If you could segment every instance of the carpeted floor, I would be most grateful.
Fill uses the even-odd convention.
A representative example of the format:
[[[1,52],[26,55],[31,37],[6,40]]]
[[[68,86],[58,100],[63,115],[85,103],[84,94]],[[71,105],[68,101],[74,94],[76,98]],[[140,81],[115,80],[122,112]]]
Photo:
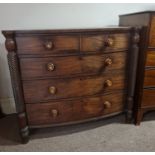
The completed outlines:
[[[34,130],[32,133],[29,143],[24,145],[19,143],[18,140],[19,140],[18,133],[16,125],[16,119],[13,115],[7,117],[0,120],[0,151],[56,151],[54,152],[61,151],[59,152],[68,151],[110,151],[155,151],[155,112],[147,114],[144,118],[144,120],[141,124],[141,126],[136,126],[132,124],[124,124],[124,116],[122,115],[108,119],[76,125],[63,127],[51,128],[42,129]]]

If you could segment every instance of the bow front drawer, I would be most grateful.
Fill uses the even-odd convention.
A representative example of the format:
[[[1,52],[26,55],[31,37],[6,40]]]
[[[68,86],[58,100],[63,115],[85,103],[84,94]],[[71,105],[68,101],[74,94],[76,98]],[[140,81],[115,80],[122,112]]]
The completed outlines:
[[[90,95],[107,92],[108,91],[121,90],[125,88],[125,83],[124,72],[117,74],[118,71],[114,74],[97,77],[90,77],[73,78],[59,79],[43,80],[27,81],[23,81],[23,86],[25,101],[27,103],[42,102],[54,99],[70,98],[74,97],[78,97]]]
[[[77,121],[84,120],[95,117],[103,116],[107,114],[119,112],[122,112],[124,107],[125,106],[121,103],[124,103],[124,94],[122,93],[117,93],[113,94],[96,97],[84,98],[79,100],[65,101],[59,102],[61,101],[54,102],[30,104],[26,104],[26,108],[28,119],[29,124],[30,126],[41,125],[47,125],[51,123],[54,125],[56,123],[61,123]]]
[[[58,77],[65,76],[67,77],[82,74],[80,75],[100,74],[108,72],[115,70],[121,70],[125,69],[125,65],[127,57],[126,56],[127,52],[119,52],[115,53],[100,55],[93,55],[80,57],[76,56],[62,57],[58,57],[38,58],[22,58],[20,59],[20,63],[22,79],[28,79],[35,78],[40,77],[38,78],[51,77]]]

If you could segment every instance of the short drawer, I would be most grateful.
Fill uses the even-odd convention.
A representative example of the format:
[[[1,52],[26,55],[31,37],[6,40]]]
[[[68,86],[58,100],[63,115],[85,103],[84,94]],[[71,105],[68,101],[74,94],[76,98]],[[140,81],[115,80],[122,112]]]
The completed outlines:
[[[155,108],[155,89],[145,89],[144,91],[143,89],[142,102],[142,107],[153,107],[154,106]]]
[[[155,67],[155,51],[149,51],[147,52],[146,61],[146,67]]]
[[[56,54],[71,53],[79,51],[79,37],[75,35],[67,35],[63,36],[32,36],[18,37],[16,38],[17,46],[17,52],[20,54]]]
[[[155,69],[148,69],[146,70],[145,71],[144,84],[144,88],[147,87],[155,87]]]
[[[124,72],[120,73],[118,72],[120,71],[115,71],[117,72],[109,75],[94,77],[89,77],[73,78],[59,79],[47,80],[49,79],[44,80],[24,81],[23,82],[23,86],[25,102],[27,103],[44,102],[49,100],[66,98],[70,98],[79,97],[97,94],[115,90],[121,90],[125,88],[125,81],[124,77],[125,77]]]
[[[90,118],[103,116],[107,114],[110,114],[118,112],[122,112],[124,109],[124,94],[120,93],[116,93],[114,94],[113,94],[102,96],[95,97],[85,98],[79,100],[65,101],[50,102],[46,103],[26,104],[26,108],[28,120],[28,124],[31,126],[36,125],[47,125],[51,123],[61,123],[68,122],[66,123],[82,120],[88,119]]]
[[[79,55],[79,51],[80,51],[85,54],[87,52],[105,53],[110,51],[111,50],[117,50],[115,51],[122,50],[127,50],[129,47],[130,36],[129,33],[122,33],[120,34],[106,34],[86,35],[74,35],[54,36],[34,36],[28,37],[30,36],[20,37],[16,37],[17,47],[17,52],[20,54],[47,54],[61,55],[68,54],[73,54],[78,53]]]
[[[79,56],[59,57],[39,58],[21,58],[20,60],[20,64],[22,79],[29,79],[37,77],[42,77],[40,78],[47,77],[53,77],[68,76],[72,76],[80,74],[100,74],[112,71],[118,69],[124,70],[126,65],[126,57],[127,53],[125,52],[119,52],[115,53],[101,55],[97,55],[83,56],[79,57]]]
[[[112,34],[96,35],[88,35],[82,36],[81,41],[81,51],[86,52],[91,52],[98,51],[105,52],[105,53],[109,51],[110,50],[115,50],[128,49],[129,47],[129,41],[130,37],[128,36],[131,36],[127,33],[124,33],[120,34]]]

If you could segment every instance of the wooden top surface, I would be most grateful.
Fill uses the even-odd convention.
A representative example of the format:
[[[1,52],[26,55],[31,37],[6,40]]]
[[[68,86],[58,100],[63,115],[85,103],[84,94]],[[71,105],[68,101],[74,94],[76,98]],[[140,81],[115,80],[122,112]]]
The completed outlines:
[[[152,10],[145,10],[147,11],[143,11],[131,13],[119,15],[120,16],[127,16],[139,14],[151,13],[155,13],[155,9],[154,11]]]
[[[110,27],[96,28],[80,29],[53,29],[37,30],[4,30],[1,32],[5,35],[14,34],[18,34],[16,35],[21,34],[43,34],[58,33],[83,33],[87,32],[85,33],[92,32],[104,32],[111,31],[109,32],[117,31],[115,32],[120,31],[127,31],[131,29],[133,27],[118,27],[114,26],[116,27]]]

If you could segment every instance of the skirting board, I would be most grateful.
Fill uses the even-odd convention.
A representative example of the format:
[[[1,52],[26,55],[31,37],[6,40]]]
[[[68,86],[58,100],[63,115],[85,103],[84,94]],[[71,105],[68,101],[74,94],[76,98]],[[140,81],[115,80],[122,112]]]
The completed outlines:
[[[11,114],[16,113],[15,102],[14,103],[14,98],[13,97],[11,98],[1,98],[0,101],[0,105],[2,109],[2,112],[5,114]]]

